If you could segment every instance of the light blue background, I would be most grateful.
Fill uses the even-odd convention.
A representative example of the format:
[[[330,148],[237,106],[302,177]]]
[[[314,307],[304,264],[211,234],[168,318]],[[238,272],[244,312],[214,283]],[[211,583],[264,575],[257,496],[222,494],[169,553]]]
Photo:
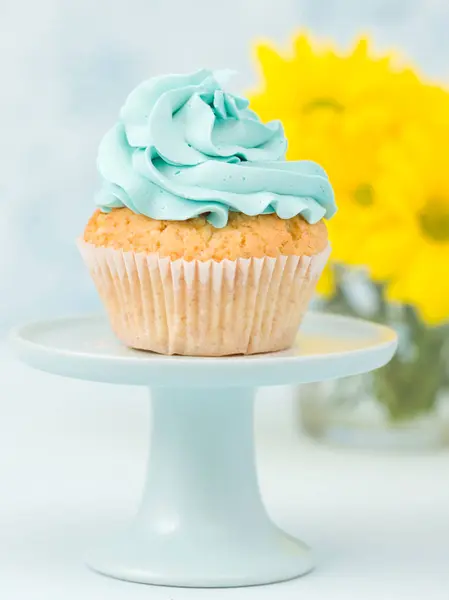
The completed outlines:
[[[447,0],[230,0],[160,1],[126,0],[52,0],[28,1],[3,0],[0,10],[1,133],[0,212],[0,331],[21,320],[51,314],[65,314],[95,309],[98,300],[73,243],[92,211],[92,197],[97,185],[95,166],[96,147],[102,134],[113,121],[124,98],[130,88],[146,77],[160,72],[193,70],[199,67],[231,67],[240,71],[234,86],[245,89],[256,80],[257,75],[251,62],[250,41],[258,37],[269,37],[287,46],[290,33],[305,26],[317,34],[348,44],[358,31],[373,33],[379,49],[398,47],[428,74],[449,81],[448,41],[449,7]]]

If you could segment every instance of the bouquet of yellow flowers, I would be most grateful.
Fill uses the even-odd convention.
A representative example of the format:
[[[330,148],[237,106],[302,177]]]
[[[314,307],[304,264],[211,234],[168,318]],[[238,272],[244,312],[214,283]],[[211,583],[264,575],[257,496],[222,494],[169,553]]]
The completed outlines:
[[[329,307],[344,313],[355,313],[397,326],[401,337],[399,351],[393,362],[373,376],[371,384],[378,399],[387,406],[391,417],[398,419],[411,417],[435,407],[439,390],[446,384],[447,324],[449,320],[449,111],[449,91],[426,80],[412,67],[404,64],[392,53],[375,57],[366,38],[360,38],[349,52],[340,52],[331,46],[314,42],[304,33],[294,38],[293,49],[283,56],[268,44],[259,44],[256,49],[263,82],[260,89],[251,94],[251,106],[265,119],[281,118],[289,141],[288,158],[316,160],[326,168],[335,191],[340,211],[329,224],[333,261],[323,277],[319,288]],[[367,274],[365,282],[365,302],[357,302],[352,272],[355,268]]]

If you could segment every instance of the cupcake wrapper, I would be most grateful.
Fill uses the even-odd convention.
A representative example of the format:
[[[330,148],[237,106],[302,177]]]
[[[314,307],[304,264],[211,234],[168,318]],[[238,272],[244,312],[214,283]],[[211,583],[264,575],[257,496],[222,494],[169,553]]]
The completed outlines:
[[[78,246],[107,310],[112,328],[119,339],[129,347],[167,354],[214,356],[257,353],[280,350],[291,346],[315,288],[318,279],[327,261],[330,251],[329,247],[319,254],[311,256],[287,256],[215,261],[196,261],[174,260],[154,254],[135,253],[109,248],[100,248],[79,239]]]

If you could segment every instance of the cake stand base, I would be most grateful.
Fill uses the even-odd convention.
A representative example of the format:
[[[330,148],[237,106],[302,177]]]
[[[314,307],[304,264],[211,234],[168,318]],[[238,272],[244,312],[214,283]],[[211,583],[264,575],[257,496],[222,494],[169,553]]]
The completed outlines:
[[[114,383],[146,385],[151,388],[153,414],[146,482],[138,516],[125,531],[106,541],[87,558],[88,565],[94,570],[119,579],[151,584],[190,587],[227,587],[265,584],[291,579],[309,572],[314,567],[308,547],[279,529],[269,518],[260,498],[254,452],[253,409],[256,386],[311,382],[369,371],[388,362],[396,348],[396,335],[387,328],[361,321],[326,315],[308,315],[294,348],[288,351],[257,356],[216,358],[169,357],[131,350],[120,345],[111,333],[105,320],[98,318],[64,319],[28,325],[12,333],[12,341],[20,357],[30,365],[57,374],[84,379]]]
[[[308,547],[278,529],[270,520],[260,499],[254,458],[253,435],[253,390],[249,388],[203,389],[156,388],[152,393],[153,423],[146,486],[138,516],[130,528],[117,537],[110,540],[88,557],[88,565],[101,573],[125,580],[171,586],[208,587],[244,586],[286,580],[307,573],[313,567]]]

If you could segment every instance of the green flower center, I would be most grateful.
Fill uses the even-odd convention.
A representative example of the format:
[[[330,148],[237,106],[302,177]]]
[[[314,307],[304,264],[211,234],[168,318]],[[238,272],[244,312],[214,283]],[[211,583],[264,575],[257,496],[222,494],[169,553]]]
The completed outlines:
[[[431,197],[422,212],[418,216],[420,227],[424,235],[433,241],[440,242],[445,242],[449,241],[449,203],[447,199],[439,197]]]
[[[303,113],[308,114],[313,112],[317,110],[329,110],[340,113],[344,111],[344,106],[334,98],[330,97],[319,97],[312,100],[304,105],[302,111]]]
[[[357,186],[353,193],[353,197],[356,203],[360,205],[366,207],[374,205],[374,190],[372,184],[362,183]]]

